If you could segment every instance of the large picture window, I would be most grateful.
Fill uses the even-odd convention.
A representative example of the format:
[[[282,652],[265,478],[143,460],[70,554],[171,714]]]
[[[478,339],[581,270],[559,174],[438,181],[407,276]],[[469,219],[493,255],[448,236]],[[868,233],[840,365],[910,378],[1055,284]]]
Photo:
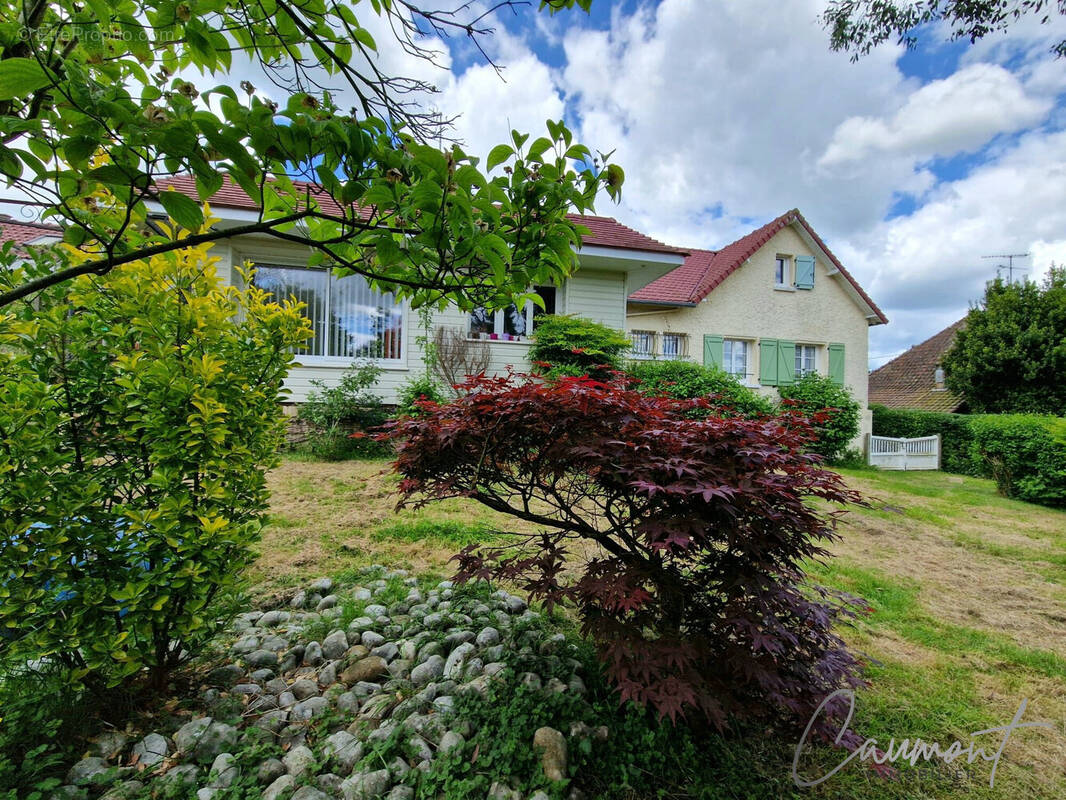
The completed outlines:
[[[536,319],[543,314],[554,314],[556,310],[556,287],[536,287],[534,291],[544,300],[544,309],[530,302],[520,309],[514,304],[500,310],[492,311],[483,308],[475,309],[470,315],[470,324],[469,331],[471,338],[476,338],[509,341],[525,341],[536,327]]]
[[[305,348],[297,351],[298,355],[344,359],[379,359],[396,360],[402,358],[403,311],[393,294],[373,291],[363,276],[355,275],[338,278],[329,270],[258,264],[253,283],[278,299],[294,298],[306,304],[303,313],[311,322],[315,334]]]

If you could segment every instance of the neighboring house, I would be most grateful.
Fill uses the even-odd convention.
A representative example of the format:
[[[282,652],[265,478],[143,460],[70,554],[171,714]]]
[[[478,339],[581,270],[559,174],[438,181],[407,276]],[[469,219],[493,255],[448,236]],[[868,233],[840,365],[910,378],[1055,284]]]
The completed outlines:
[[[372,362],[384,369],[375,389],[386,403],[396,402],[398,389],[424,369],[418,316],[406,303],[371,289],[362,276],[335,277],[326,269],[307,269],[308,250],[265,236],[246,236],[216,244],[210,253],[219,258],[218,271],[228,283],[240,280],[235,267],[249,261],[257,266],[254,282],[280,297],[293,296],[307,304],[305,312],[314,327],[314,338],[298,359],[287,380],[292,402],[303,402],[314,388],[312,380],[334,385],[348,368],[358,362]],[[625,329],[627,296],[682,264],[687,252],[649,238],[607,217],[585,216],[574,218],[589,229],[579,253],[580,269],[561,286],[532,287],[545,299],[546,312],[581,316],[620,329]],[[530,304],[494,312],[463,313],[455,306],[434,314],[433,325],[455,328],[488,345],[490,373],[503,373],[511,366],[521,371],[529,369],[527,354],[539,309]],[[257,211],[255,201],[229,180],[210,200],[212,213],[224,227],[254,221]],[[177,177],[162,183],[196,198],[193,179]]]
[[[792,210],[718,251],[690,250],[682,266],[629,295],[627,321],[636,358],[685,358],[725,369],[751,388],[775,398],[779,387],[788,385],[805,372],[826,374],[849,389],[862,408],[861,434],[870,433],[867,384],[868,328],[888,320],[797,210]]]
[[[0,246],[8,242],[14,242],[17,247],[21,247],[51,243],[59,240],[61,236],[60,230],[57,226],[37,222],[19,221],[6,214],[0,214]]]
[[[893,408],[966,413],[965,401],[948,390],[944,383],[944,374],[941,364],[943,357],[954,342],[956,333],[965,325],[963,318],[870,373],[869,380],[869,399],[871,404],[878,404]]]

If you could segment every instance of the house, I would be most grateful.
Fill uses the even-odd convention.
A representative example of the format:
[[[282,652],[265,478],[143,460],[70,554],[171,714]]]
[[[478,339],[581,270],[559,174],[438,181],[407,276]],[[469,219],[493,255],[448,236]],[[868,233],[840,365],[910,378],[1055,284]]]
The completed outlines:
[[[965,325],[963,318],[870,373],[869,380],[869,399],[871,404],[879,404],[890,408],[911,409],[930,411],[965,413],[966,408],[964,399],[950,392],[944,384],[944,375],[941,363],[944,355],[953,345],[956,333]]]
[[[753,389],[771,398],[805,372],[825,373],[849,389],[862,408],[861,434],[871,432],[867,385],[868,327],[887,323],[887,318],[798,211],[794,209],[719,250],[690,250],[682,266],[629,295],[627,322],[636,358],[685,358],[725,369]]]
[[[373,290],[362,276],[335,277],[328,270],[307,268],[308,250],[270,237],[249,235],[217,243],[211,251],[223,280],[233,282],[240,280],[236,267],[249,261],[257,266],[254,283],[280,296],[293,296],[307,304],[304,312],[311,320],[315,335],[289,374],[287,385],[293,403],[305,401],[317,381],[332,386],[354,362],[373,362],[383,369],[375,389],[385,403],[395,403],[404,384],[423,370],[420,320],[406,302]],[[687,252],[655,240],[602,215],[573,217],[589,230],[579,252],[579,269],[561,286],[532,287],[545,301],[546,313],[570,314],[585,317],[619,329],[625,329],[627,296],[681,265]],[[527,354],[540,310],[529,304],[493,312],[464,313],[454,306],[435,313],[430,325],[456,329],[488,347],[488,373],[503,373],[511,366],[521,371],[530,369]],[[257,204],[238,186],[228,180],[209,202],[220,226],[234,226],[256,219]],[[195,185],[191,177],[179,176],[160,183],[196,198]],[[150,209],[162,213],[161,206],[149,204]]]
[[[0,245],[11,241],[19,248],[40,244],[48,244],[58,241],[62,235],[59,227],[54,225],[32,221],[20,221],[7,214],[0,214]]]

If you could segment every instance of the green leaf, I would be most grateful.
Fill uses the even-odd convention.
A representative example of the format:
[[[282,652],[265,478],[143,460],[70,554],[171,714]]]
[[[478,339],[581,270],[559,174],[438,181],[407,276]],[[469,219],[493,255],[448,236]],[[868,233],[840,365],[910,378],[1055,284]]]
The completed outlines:
[[[47,73],[37,61],[27,58],[10,58],[0,62],[0,102],[26,96],[43,87],[48,85],[51,81]]]
[[[513,154],[514,150],[510,145],[504,144],[496,145],[490,152],[486,164],[486,169],[491,170],[496,166],[508,160]]]
[[[204,221],[201,207],[198,203],[185,195],[172,190],[160,193],[159,200],[170,217],[179,225],[187,230],[194,231],[202,227]]]

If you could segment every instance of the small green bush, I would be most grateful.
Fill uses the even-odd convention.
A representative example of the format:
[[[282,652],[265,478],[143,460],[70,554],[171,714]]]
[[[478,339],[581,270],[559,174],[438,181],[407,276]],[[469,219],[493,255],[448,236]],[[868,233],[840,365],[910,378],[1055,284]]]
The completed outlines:
[[[1066,506],[1066,420],[1036,415],[979,415],[971,418],[970,426],[973,434],[971,454],[975,466],[981,466],[986,474],[994,479],[999,490],[1004,496],[1055,507]]]
[[[438,383],[430,375],[424,375],[408,380],[400,390],[396,414],[400,416],[418,416],[425,412],[415,404],[420,400],[431,401],[439,404],[447,402],[447,398]]]
[[[550,376],[587,376],[599,380],[610,378],[610,372],[622,370],[622,356],[630,348],[630,340],[622,332],[586,319],[568,316],[544,315],[538,317],[533,335],[533,344],[529,352],[529,360],[537,371]]]
[[[724,416],[754,417],[773,414],[774,408],[773,403],[753,390],[744,386],[733,376],[720,369],[707,367],[691,362],[675,360],[639,361],[630,363],[627,368],[627,374],[640,382],[637,388],[649,394],[662,394],[678,399],[690,399],[702,397],[715,397]]]
[[[360,457],[377,457],[389,454],[388,449],[371,437],[363,435],[384,423],[388,416],[380,397],[373,393],[372,389],[382,371],[380,367],[368,362],[355,364],[344,373],[336,387],[317,380],[311,382],[315,388],[298,410],[299,418],[309,424],[310,430],[306,446],[313,456],[327,461],[335,461]]]
[[[249,282],[245,289],[221,286],[206,247],[195,247],[124,265],[103,276],[86,276],[37,296],[34,303],[0,312],[0,542],[0,660],[7,666],[43,659],[61,665],[95,693],[147,672],[153,689],[162,689],[169,671],[200,650],[222,622],[217,603],[238,588],[242,568],[251,562],[268,504],[265,472],[274,463],[285,423],[279,406],[293,350],[311,333],[295,304],[278,304]]]
[[[833,461],[842,455],[859,433],[860,408],[858,403],[845,388],[834,382],[829,376],[809,372],[789,386],[783,386],[778,389],[783,401],[792,401],[794,408],[812,420],[817,440],[809,448],[829,461]]]
[[[984,470],[974,464],[971,457],[973,435],[970,425],[972,417],[968,415],[907,409],[896,409],[874,404],[870,406],[872,413],[872,431],[874,435],[898,438],[917,438],[936,435],[941,436],[941,469],[947,472],[970,475],[984,475]]]

